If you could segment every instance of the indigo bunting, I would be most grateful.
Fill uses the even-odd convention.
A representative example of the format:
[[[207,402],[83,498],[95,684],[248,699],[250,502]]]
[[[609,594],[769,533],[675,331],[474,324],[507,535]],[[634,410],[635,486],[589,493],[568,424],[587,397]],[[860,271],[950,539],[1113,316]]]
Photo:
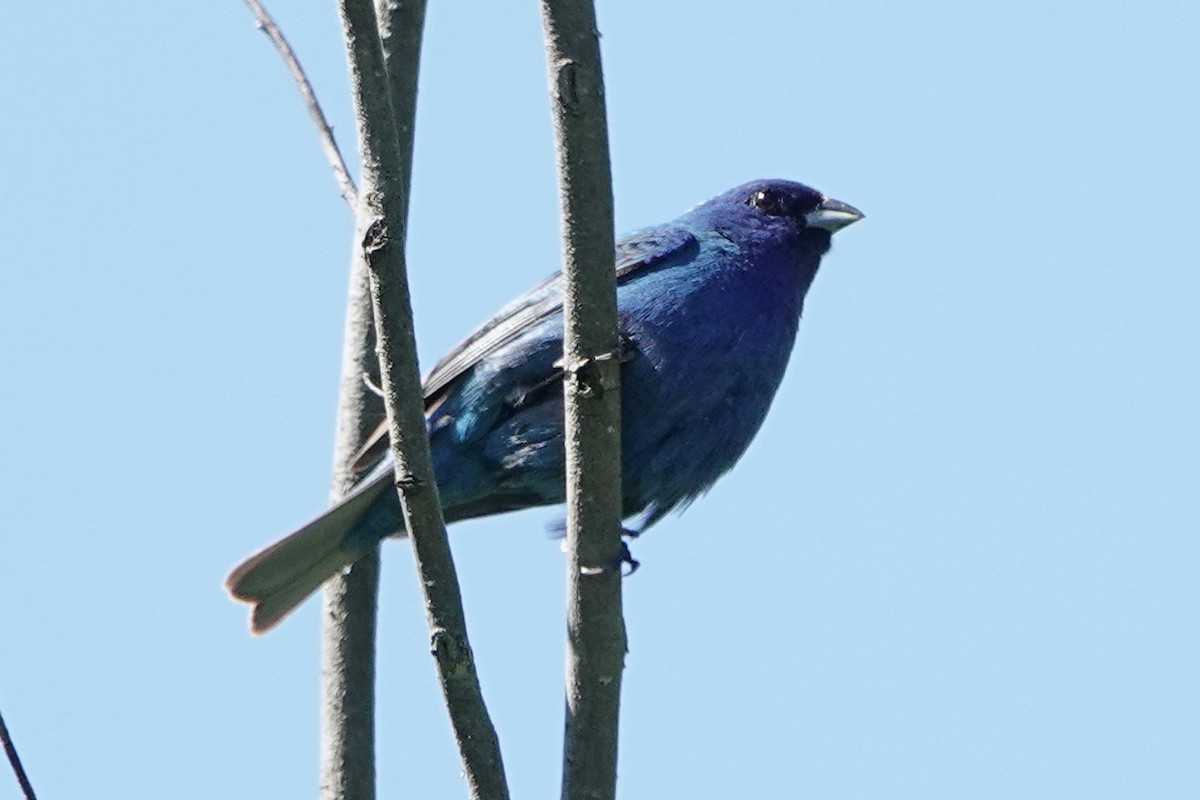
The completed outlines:
[[[797,182],[763,179],[742,185],[703,203],[672,222],[636,231],[616,242],[617,302],[623,347],[621,368],[623,511],[629,531],[641,533],[673,509],[683,509],[737,462],[762,424],[793,349],[804,299],[834,232],[862,218],[860,211]],[[435,365],[423,382],[427,429],[446,523],[564,501],[562,361],[562,276],[557,273],[498,312]],[[343,501],[315,520],[246,560],[229,575],[226,586],[235,598],[253,603],[251,627],[256,634],[270,629],[328,579],[390,535],[402,534],[402,518],[383,429],[359,458],[364,471],[370,470]]]

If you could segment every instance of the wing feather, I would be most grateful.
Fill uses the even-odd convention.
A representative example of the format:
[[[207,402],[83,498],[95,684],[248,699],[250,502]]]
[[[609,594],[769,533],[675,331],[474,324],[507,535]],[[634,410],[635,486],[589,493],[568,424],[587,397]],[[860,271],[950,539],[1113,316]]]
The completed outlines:
[[[552,275],[508,305],[470,334],[435,365],[426,376],[423,383],[426,414],[430,414],[479,362],[562,310],[562,277],[560,272]],[[692,257],[698,248],[697,240],[685,227],[667,224],[641,230],[619,240],[616,245],[615,262],[618,286],[640,272],[660,265],[669,260]],[[355,471],[368,472],[387,454],[387,427],[385,419],[354,458]]]

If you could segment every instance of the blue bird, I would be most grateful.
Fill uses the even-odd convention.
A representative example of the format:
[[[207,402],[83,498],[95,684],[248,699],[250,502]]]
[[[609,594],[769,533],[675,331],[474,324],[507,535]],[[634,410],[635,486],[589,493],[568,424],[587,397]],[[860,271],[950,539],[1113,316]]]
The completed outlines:
[[[804,299],[834,232],[862,218],[860,211],[797,182],[763,179],[742,185],[703,203],[672,222],[634,232],[616,242],[617,302],[623,348],[621,368],[623,511],[632,529],[639,533],[702,494],[742,456],[761,425],[784,374],[796,336]],[[435,472],[446,522],[565,502],[562,379],[562,276],[557,273],[498,312],[435,365],[424,381],[425,410]],[[270,629],[328,579],[389,536],[404,533],[385,429],[361,453],[359,463],[366,475],[342,502],[305,526],[246,560],[231,572],[225,585],[234,597],[254,604],[250,628],[257,634]]]

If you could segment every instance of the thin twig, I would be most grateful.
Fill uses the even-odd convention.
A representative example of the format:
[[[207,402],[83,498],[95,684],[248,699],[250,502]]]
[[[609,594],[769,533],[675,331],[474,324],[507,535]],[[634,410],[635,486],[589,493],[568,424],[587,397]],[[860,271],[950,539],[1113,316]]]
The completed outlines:
[[[34,791],[22,764],[9,731],[4,721],[2,713],[0,716],[0,740],[26,800],[37,800]]]
[[[254,16],[258,26],[273,43],[298,87],[313,123],[316,127],[321,144],[339,187],[340,193],[353,211],[357,206],[357,189],[334,137],[334,133],[319,103],[311,83],[291,46],[274,19],[259,0],[243,0]]]
[[[593,0],[543,0],[542,7],[556,138],[564,255],[564,359],[569,379],[564,381],[568,543],[568,614],[567,707],[564,744],[562,797],[566,800],[610,800],[615,797],[620,694],[626,644],[621,595],[621,504],[619,360],[602,356],[621,351],[617,326],[612,191],[601,59]]]
[[[425,0],[403,0],[406,32],[392,25],[391,34],[403,36],[405,57],[391,59],[385,67],[378,21],[370,0],[338,0],[350,65],[350,74],[363,172],[357,235],[368,267],[376,331],[379,335],[378,353],[396,480],[424,594],[433,652],[472,799],[506,800],[508,794],[497,737],[484,703],[468,640],[459,587],[446,535],[430,455],[416,354],[404,253],[411,172],[411,140],[415,110],[415,80]],[[396,95],[388,84],[389,71],[414,70]]]

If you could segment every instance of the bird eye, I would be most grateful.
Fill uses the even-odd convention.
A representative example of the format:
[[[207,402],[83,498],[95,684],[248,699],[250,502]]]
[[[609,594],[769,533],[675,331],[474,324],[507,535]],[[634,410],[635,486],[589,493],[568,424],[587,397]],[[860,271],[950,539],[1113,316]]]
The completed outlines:
[[[789,216],[791,211],[791,204],[787,197],[778,192],[771,190],[758,190],[751,195],[748,201],[749,205],[771,216]]]

